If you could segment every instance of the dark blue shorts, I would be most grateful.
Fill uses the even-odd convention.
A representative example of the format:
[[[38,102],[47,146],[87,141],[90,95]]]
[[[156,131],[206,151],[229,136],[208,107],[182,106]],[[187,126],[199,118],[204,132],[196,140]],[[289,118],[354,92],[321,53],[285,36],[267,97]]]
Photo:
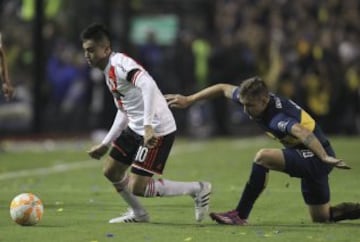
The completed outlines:
[[[292,177],[296,177],[301,178],[301,189],[304,200],[306,204],[311,205],[317,205],[324,204],[330,201],[330,191],[328,179],[328,175],[331,171],[333,167],[323,162],[308,149],[293,149],[287,148],[282,150],[285,158],[285,168],[284,172],[288,174]],[[336,156],[331,146],[325,148],[328,154],[332,156]]]

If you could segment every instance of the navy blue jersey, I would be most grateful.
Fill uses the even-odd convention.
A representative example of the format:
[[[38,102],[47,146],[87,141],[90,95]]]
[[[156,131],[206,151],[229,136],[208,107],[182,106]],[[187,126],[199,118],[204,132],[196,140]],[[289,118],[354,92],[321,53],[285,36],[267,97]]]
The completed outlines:
[[[309,130],[313,132],[323,146],[328,146],[328,142],[324,134],[313,118],[305,111],[299,106],[291,100],[283,98],[271,93],[269,103],[261,117],[255,118],[250,117],[262,127],[268,135],[277,140],[281,142],[285,147],[289,148],[293,148],[302,149],[306,148],[300,140],[293,136],[290,132],[291,129],[294,124],[298,123]],[[232,99],[236,102],[243,106],[239,100],[239,88],[235,88],[233,92]]]

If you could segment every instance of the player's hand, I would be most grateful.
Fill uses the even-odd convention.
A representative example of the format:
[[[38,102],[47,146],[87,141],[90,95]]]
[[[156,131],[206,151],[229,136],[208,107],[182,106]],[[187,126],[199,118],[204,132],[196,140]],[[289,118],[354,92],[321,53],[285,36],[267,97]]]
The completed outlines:
[[[14,94],[14,88],[9,84],[7,84],[11,82],[6,81],[8,82],[3,83],[2,86],[2,90],[5,97],[6,101],[10,101]]]
[[[108,146],[101,144],[99,145],[94,146],[86,153],[88,153],[90,157],[95,159],[99,159],[106,154],[109,148]]]
[[[168,94],[164,96],[167,101],[168,106],[172,108],[186,108],[191,104],[187,96],[182,95],[178,94]]]
[[[325,156],[327,157],[323,158],[323,162],[330,164],[337,168],[342,169],[350,169],[352,168],[345,163],[345,162],[340,159],[338,159],[334,157],[330,156]]]
[[[158,139],[155,135],[155,133],[151,125],[145,125],[144,128],[144,146],[148,147],[149,148],[154,148],[158,143]]]

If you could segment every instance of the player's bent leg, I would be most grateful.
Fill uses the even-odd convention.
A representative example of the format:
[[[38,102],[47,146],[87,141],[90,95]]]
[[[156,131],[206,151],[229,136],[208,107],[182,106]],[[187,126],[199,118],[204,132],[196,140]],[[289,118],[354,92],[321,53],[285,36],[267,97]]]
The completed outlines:
[[[324,204],[318,205],[308,205],[309,211],[311,217],[313,222],[318,223],[322,223],[329,222],[330,218],[330,204],[328,203]]]
[[[131,175],[129,187],[133,193],[139,196],[148,197],[164,197],[190,195],[194,199],[195,207],[195,218],[197,222],[201,222],[207,214],[209,209],[210,196],[212,187],[211,183],[202,181],[198,182],[187,182],[173,181],[165,179],[155,179],[149,176],[136,174],[132,173]]]
[[[265,167],[271,170],[283,171],[285,168],[285,160],[282,149],[261,149],[256,153],[254,162]]]
[[[337,205],[333,206],[330,207],[330,221],[333,222],[338,222],[338,221],[350,219],[351,220],[360,218],[360,204],[358,203],[345,202]]]
[[[210,213],[210,217],[218,223],[220,224],[237,225],[245,225],[255,202],[259,196],[266,186],[269,169],[259,162],[260,160],[258,155],[258,160],[254,161],[250,175],[237,206],[235,210],[230,211],[222,213]]]
[[[113,159],[109,158],[104,164],[104,174],[112,183],[116,190],[130,207],[127,212],[118,217],[109,220],[109,223],[118,223],[141,222],[149,222],[149,217],[146,211],[138,200],[136,196],[130,192],[128,188],[129,182],[129,178],[126,172],[128,165],[124,164]]]
[[[137,196],[145,197],[144,196],[146,188],[150,181],[151,180],[153,179],[152,176],[147,176],[130,173],[129,178],[129,186],[128,186],[130,191]]]
[[[122,180],[129,166],[129,165],[121,163],[117,161],[110,157],[107,159],[106,159],[103,165],[103,173],[106,178],[111,182],[113,183]]]

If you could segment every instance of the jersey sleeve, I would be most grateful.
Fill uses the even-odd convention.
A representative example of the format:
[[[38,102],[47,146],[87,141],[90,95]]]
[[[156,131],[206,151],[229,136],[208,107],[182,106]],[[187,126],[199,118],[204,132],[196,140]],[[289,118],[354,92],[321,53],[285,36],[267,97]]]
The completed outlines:
[[[140,88],[141,91],[143,96],[144,106],[144,125],[151,125],[152,122],[154,117],[156,105],[156,99],[157,91],[156,93],[157,87],[155,81],[146,73],[148,72],[142,72],[137,79],[135,85]]]
[[[134,86],[139,76],[143,71],[143,68],[133,59],[123,54],[119,54],[118,58],[114,61],[116,61],[115,66],[117,67],[116,69],[116,73],[118,77],[124,80],[126,80],[134,84]]]
[[[240,95],[240,89],[241,88],[237,87],[233,89],[232,96],[232,101],[239,103],[241,102],[239,101]]]
[[[270,129],[272,129],[276,131],[278,131],[285,134],[290,134],[291,129],[294,124],[298,123],[299,122],[295,119],[291,117],[286,115],[283,113],[279,113],[272,118],[269,125],[270,125]]]
[[[105,137],[104,138],[102,142],[102,144],[107,146],[121,134],[122,130],[124,130],[126,127],[128,122],[127,118],[122,111],[118,110],[114,120],[112,126]]]

